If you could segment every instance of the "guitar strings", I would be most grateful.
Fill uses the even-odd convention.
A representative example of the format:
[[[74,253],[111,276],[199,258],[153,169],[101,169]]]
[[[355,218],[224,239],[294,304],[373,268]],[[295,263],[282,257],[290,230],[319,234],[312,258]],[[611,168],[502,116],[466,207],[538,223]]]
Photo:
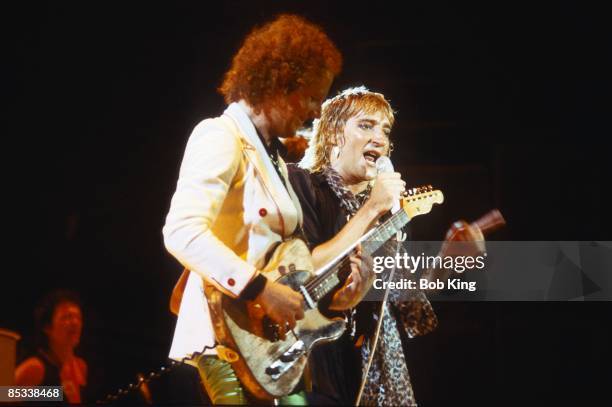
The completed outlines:
[[[327,270],[320,274],[316,276],[311,280],[304,285],[309,294],[312,294],[311,289],[318,285],[327,278],[328,278],[331,273],[336,271],[343,267],[350,262],[350,257],[346,256],[341,260],[337,263],[335,263]],[[403,215],[408,215],[403,211],[399,211],[384,222],[377,228],[383,230],[391,226],[397,229],[400,229],[406,224],[399,218]],[[396,223],[399,219],[399,222]]]
[[[332,265],[329,269],[318,275],[306,284],[305,287],[310,293],[310,289],[319,284],[325,279],[334,271],[346,265],[350,261],[350,257],[344,257],[341,261]],[[406,213],[402,211],[395,215],[391,217],[381,225],[378,227],[381,229],[385,229],[391,224],[396,227],[395,221],[399,218],[401,213]]]

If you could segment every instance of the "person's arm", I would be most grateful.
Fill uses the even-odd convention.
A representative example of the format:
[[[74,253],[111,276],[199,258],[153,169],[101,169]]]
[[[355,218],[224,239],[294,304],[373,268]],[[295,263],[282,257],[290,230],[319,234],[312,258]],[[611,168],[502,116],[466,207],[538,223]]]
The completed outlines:
[[[354,243],[356,239],[366,233],[381,215],[369,199],[339,232],[330,240],[315,247],[312,253],[315,268],[321,267],[331,261],[347,247]],[[349,256],[351,271],[348,277],[339,288],[334,291],[326,302],[328,309],[332,311],[341,311],[349,309],[357,305],[367,292],[373,280],[373,274],[363,260],[360,245]]]
[[[254,266],[246,262],[219,240],[212,231],[212,227],[217,217],[241,163],[242,147],[240,139],[211,119],[197,125],[189,139],[181,166],[178,182],[163,229],[164,242],[167,249],[183,266],[205,278],[231,296],[238,297],[250,283],[254,283],[259,273]],[[272,281],[266,281],[264,285],[258,284],[259,290],[252,299],[257,299],[271,319],[282,324],[288,322],[290,326],[294,326],[295,320],[303,317],[301,295],[287,287]]]
[[[379,174],[369,198],[360,209],[338,233],[332,239],[316,244],[321,241],[321,236],[325,219],[320,212],[326,208],[318,201],[316,192],[317,186],[313,185],[311,175],[306,171],[293,166],[289,166],[290,181],[300,201],[304,216],[303,229],[307,238],[311,244],[313,261],[316,270],[335,258],[367,231],[384,213],[390,210],[395,200],[399,198],[405,187],[399,173],[387,173]],[[360,246],[350,255],[351,271],[348,277],[338,289],[329,294],[320,302],[322,308],[334,311],[341,311],[354,307],[363,297],[374,279],[368,263],[361,257]]]
[[[255,267],[243,260],[217,238],[212,231],[212,226],[218,215],[241,161],[241,144],[239,138],[211,120],[207,120],[196,126],[188,141],[181,166],[176,188],[163,230],[164,242],[167,249],[183,266],[216,284],[228,294],[238,296],[257,272]]]
[[[81,376],[81,382],[84,386],[85,385],[87,384],[88,372],[88,366],[85,360],[77,356],[76,360],[79,372]]]
[[[37,386],[42,384],[45,372],[45,368],[44,365],[40,359],[36,357],[30,357],[17,366],[15,370],[15,385],[20,386]]]
[[[440,258],[460,256],[477,256],[485,252],[485,240],[482,232],[478,229],[468,227],[457,229],[451,227],[447,232],[438,256]],[[428,269],[422,273],[421,278],[431,281],[442,280],[447,280],[453,274],[461,278],[462,273],[455,273],[454,270],[445,268],[441,266]],[[439,291],[436,289],[429,289],[423,291],[432,292]]]
[[[313,251],[313,261],[315,265],[322,266],[332,260],[369,230],[372,226],[382,215],[390,210],[394,202],[399,199],[405,188],[405,184],[399,173],[380,173],[377,178],[369,198],[357,212],[340,231],[337,235],[328,241],[316,247]],[[342,311],[356,306],[364,297],[374,280],[374,274],[371,269],[369,262],[365,262],[361,252],[361,248],[357,247],[350,257],[351,267],[351,272],[341,288],[334,293],[329,306],[331,311]]]
[[[316,270],[330,262],[344,250],[356,241],[360,237],[368,231],[381,215],[380,211],[367,201],[339,232],[331,239],[315,247],[312,252],[313,260]]]
[[[405,184],[399,173],[383,173],[378,175],[376,181],[369,198],[341,230],[330,240],[315,247],[312,253],[315,268],[321,267],[331,261],[360,237],[364,235],[382,215],[390,210],[394,202],[399,199],[401,194],[404,190]]]

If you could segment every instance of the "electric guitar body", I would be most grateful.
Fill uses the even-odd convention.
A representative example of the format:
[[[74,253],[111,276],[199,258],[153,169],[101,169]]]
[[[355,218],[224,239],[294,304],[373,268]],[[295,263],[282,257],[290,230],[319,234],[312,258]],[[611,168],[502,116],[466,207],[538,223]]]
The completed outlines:
[[[290,394],[298,383],[305,368],[309,351],[315,344],[332,341],[340,337],[345,329],[345,321],[341,319],[329,319],[323,316],[317,308],[306,307],[304,319],[297,321],[295,328],[287,333],[284,340],[278,340],[274,325],[263,315],[263,310],[251,302],[234,299],[207,285],[207,295],[218,343],[232,351],[226,352],[226,359],[230,360],[233,367],[245,387],[257,398],[267,400]],[[290,287],[299,292],[314,276],[310,253],[305,243],[298,238],[278,244],[266,267],[263,271],[267,278]]]

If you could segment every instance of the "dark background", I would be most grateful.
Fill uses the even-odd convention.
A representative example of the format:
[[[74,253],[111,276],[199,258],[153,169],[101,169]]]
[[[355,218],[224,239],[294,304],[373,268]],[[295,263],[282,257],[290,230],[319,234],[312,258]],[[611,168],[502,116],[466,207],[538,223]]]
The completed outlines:
[[[225,106],[216,89],[234,53],[253,25],[264,23],[280,12],[296,12],[323,26],[345,57],[344,69],[330,93],[359,84],[385,94],[397,111],[393,161],[410,185],[433,184],[445,191],[446,203],[426,217],[416,218],[413,231],[418,238],[440,240],[452,220],[472,220],[494,206],[501,209],[509,224],[490,238],[502,240],[611,240],[606,200],[609,172],[611,35],[605,10],[584,3],[540,4],[510,2],[496,5],[428,2],[328,2],[229,2],[216,4],[207,2],[154,5],[71,3],[30,4],[2,11],[2,23],[9,46],[3,49],[3,93],[5,97],[4,198],[11,208],[5,214],[5,256],[0,311],[0,325],[25,335],[20,355],[27,356],[34,304],[48,290],[63,286],[80,291],[86,307],[82,352],[89,360],[99,395],[132,381],[137,372],[147,372],[165,362],[175,322],[168,310],[168,296],[182,268],[163,248],[161,229],[175,185],[182,154],[191,129],[202,119],[220,114]],[[435,303],[441,323],[436,333],[413,340],[408,349],[408,361],[417,399],[422,405],[582,402],[603,396],[610,377],[610,303],[559,302],[555,303]],[[188,399],[189,386],[176,376],[158,384],[158,398]]]

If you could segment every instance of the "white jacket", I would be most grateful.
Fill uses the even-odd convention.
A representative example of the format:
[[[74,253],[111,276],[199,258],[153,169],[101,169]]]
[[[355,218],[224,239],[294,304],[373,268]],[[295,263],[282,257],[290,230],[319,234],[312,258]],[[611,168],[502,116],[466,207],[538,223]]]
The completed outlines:
[[[191,271],[183,296],[169,357],[179,361],[214,344],[214,334],[207,303],[203,294],[203,279],[235,298],[264,265],[264,257],[271,245],[290,236],[302,221],[302,214],[298,199],[288,181],[289,193],[275,170],[249,117],[239,104],[233,102],[221,117],[205,120],[197,125],[189,138],[181,166],[177,185],[163,231],[166,248],[183,266]],[[287,180],[287,166],[281,161],[281,171]]]

